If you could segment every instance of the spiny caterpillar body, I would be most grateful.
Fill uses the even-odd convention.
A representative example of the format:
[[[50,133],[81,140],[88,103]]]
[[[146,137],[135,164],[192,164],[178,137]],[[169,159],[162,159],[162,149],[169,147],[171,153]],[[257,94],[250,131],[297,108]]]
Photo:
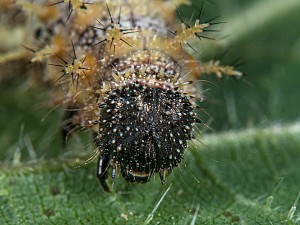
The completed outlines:
[[[86,128],[93,131],[95,144],[98,149],[99,158],[97,175],[104,189],[110,191],[106,182],[108,175],[108,167],[111,167],[111,177],[114,178],[118,167],[125,180],[133,182],[148,182],[153,175],[158,173],[163,184],[165,180],[165,174],[178,164],[183,157],[188,141],[193,138],[193,124],[201,122],[193,111],[196,107],[193,98],[196,93],[193,83],[203,74],[213,73],[217,75],[241,76],[242,74],[230,66],[221,66],[218,62],[200,63],[184,50],[185,46],[192,47],[188,42],[195,38],[205,38],[202,33],[217,23],[201,21],[202,4],[198,18],[190,25],[181,18],[181,27],[172,24],[179,4],[189,4],[188,0],[165,1],[161,0],[145,0],[83,1],[78,0],[46,1],[33,1],[17,0],[15,4],[25,12],[34,23],[33,34],[38,41],[29,40],[24,45],[31,53],[31,63],[43,63],[46,67],[44,78],[53,88],[53,103],[72,111],[67,114],[63,129],[64,138],[76,127]]]

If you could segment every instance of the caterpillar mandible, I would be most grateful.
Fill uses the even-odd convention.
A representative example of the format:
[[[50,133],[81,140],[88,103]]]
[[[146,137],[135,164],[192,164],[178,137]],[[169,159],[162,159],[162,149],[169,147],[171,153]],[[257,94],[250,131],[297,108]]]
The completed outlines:
[[[179,164],[183,157],[187,144],[193,137],[193,128],[196,123],[202,123],[194,111],[196,104],[194,100],[197,93],[194,83],[201,75],[213,73],[220,77],[224,75],[239,77],[243,75],[232,66],[221,66],[218,61],[206,63],[198,62],[184,47],[193,48],[189,42],[195,38],[206,38],[203,34],[216,23],[212,21],[203,22],[201,17],[204,4],[204,0],[195,19],[188,23],[181,17],[178,8],[181,4],[190,4],[189,0],[143,0],[85,1],[79,0],[35,1],[17,0],[15,4],[23,10],[35,24],[31,32],[37,41],[30,37],[24,47],[31,52],[30,61],[34,63],[42,63],[45,68],[43,80],[51,85],[53,93],[53,103],[71,111],[66,114],[63,128],[63,139],[76,127],[86,128],[94,133],[94,142],[98,150],[99,159],[97,168],[97,176],[105,191],[110,191],[106,181],[109,175],[114,179],[118,168],[125,181],[147,183],[153,175],[158,173],[163,185],[167,173]],[[182,22],[174,26],[176,12],[179,16]]]

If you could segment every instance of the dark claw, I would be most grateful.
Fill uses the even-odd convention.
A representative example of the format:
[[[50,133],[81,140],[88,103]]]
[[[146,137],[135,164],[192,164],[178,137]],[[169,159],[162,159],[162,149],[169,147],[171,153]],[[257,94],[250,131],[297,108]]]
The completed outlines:
[[[113,180],[115,178],[116,168],[116,167],[113,167],[112,169],[112,173],[111,176]]]
[[[110,192],[109,188],[106,182],[107,176],[107,168],[110,160],[107,158],[100,156],[98,162],[97,176],[103,188],[106,192]]]
[[[159,172],[159,176],[161,180],[162,185],[166,184],[165,183],[165,171],[161,172]]]

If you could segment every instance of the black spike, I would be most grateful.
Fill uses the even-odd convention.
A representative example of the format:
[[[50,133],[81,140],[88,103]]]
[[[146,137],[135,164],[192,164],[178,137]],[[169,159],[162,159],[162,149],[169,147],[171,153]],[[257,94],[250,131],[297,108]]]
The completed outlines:
[[[237,57],[231,64],[230,62],[230,65],[235,66],[236,66],[239,61],[240,61],[241,57]]]
[[[63,0],[55,3],[53,3],[47,6],[49,7],[59,4],[64,3],[64,1]]]
[[[121,14],[121,6],[120,6],[118,18],[118,20],[117,24],[121,25],[120,24]]]
[[[88,79],[87,75],[83,69],[83,73],[86,78],[87,79],[89,84],[91,85],[89,78]]]
[[[36,53],[36,50],[30,48],[22,44],[20,45],[23,47],[27,50],[31,52]]]
[[[64,71],[60,71],[64,73],[54,82],[56,83],[60,80],[66,75]]]
[[[217,16],[205,22],[206,23],[210,23],[210,22],[219,18],[220,18],[220,14],[219,16]]]
[[[81,67],[79,67],[79,69],[84,70],[91,70],[89,68]]]
[[[107,41],[107,39],[105,39],[101,41],[96,43],[97,44],[92,45],[92,47],[93,47],[105,41]]]
[[[220,30],[205,30],[205,29],[202,31],[207,32],[220,32]]]
[[[172,34],[176,36],[177,35],[175,30],[175,32],[174,32],[170,30],[167,31],[170,32]]]
[[[57,64],[53,64],[49,63],[48,65],[59,67],[65,68],[65,66]]]
[[[87,57],[87,54],[81,62],[83,64],[85,61]]]
[[[73,11],[73,9],[71,9],[69,14],[65,22],[66,23],[67,23]]]
[[[195,34],[201,41],[201,38],[212,40],[216,40],[213,38],[212,38],[200,35],[196,33]]]
[[[181,15],[179,10],[177,6],[176,5],[176,9],[179,17],[181,21],[181,23],[185,24],[189,29],[190,27],[191,26],[184,21],[182,16]]]
[[[205,1],[206,0],[203,0],[199,13],[198,17],[199,21],[201,21],[201,17],[204,5]]]
[[[131,45],[127,42],[121,38],[120,39],[121,41],[125,43],[131,47],[133,46]]]
[[[113,36],[110,44],[110,48],[111,48],[114,41],[114,37]]]
[[[191,46],[193,45],[191,45],[187,42],[186,43],[195,53],[199,53]]]
[[[136,31],[134,31],[122,32],[124,35],[132,33],[136,33],[141,31],[138,30]],[[120,29],[120,31],[121,31],[121,30]]]
[[[73,52],[74,54],[74,59],[78,59],[77,58],[74,45],[72,40],[71,40]]]
[[[114,22],[111,15],[110,8],[109,10],[108,4],[106,4],[107,8],[110,18],[112,25]]]
[[[89,26],[95,29],[102,30],[102,31],[106,31],[106,29],[97,27],[95,26]]]
[[[105,31],[106,29],[106,28],[97,18],[96,20],[104,29]]]
[[[222,21],[224,22],[219,22],[209,23],[210,26],[221,24],[227,23],[229,22]]]
[[[57,54],[55,55],[60,59],[67,65],[69,63]]]

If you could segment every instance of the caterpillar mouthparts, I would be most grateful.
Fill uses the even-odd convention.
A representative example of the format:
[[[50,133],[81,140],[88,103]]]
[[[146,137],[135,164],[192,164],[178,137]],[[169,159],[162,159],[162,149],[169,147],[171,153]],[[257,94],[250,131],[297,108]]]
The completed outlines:
[[[59,1],[50,4],[46,1],[39,4],[35,2],[25,4],[26,0],[17,0],[16,4],[24,8],[25,13],[31,14],[35,11],[39,26],[38,32],[34,32],[41,43],[34,49],[25,47],[34,54],[30,62],[45,64],[46,69],[45,78],[52,86],[55,104],[68,109],[77,109],[65,117],[68,127],[63,128],[64,137],[76,126],[92,130],[94,134],[94,142],[98,150],[99,155],[97,175],[105,191],[110,191],[106,181],[108,177],[108,167],[112,168],[111,177],[115,178],[118,166],[125,181],[147,183],[154,174],[158,173],[163,185],[165,181],[165,174],[178,165],[183,158],[188,141],[193,138],[193,124],[201,122],[194,111],[195,105],[192,95],[196,93],[193,83],[202,74],[214,73],[218,76],[225,75],[241,77],[242,73],[235,70],[233,66],[221,66],[219,62],[199,63],[183,49],[184,44],[194,50],[188,41],[194,38],[208,38],[203,35],[207,28],[219,23],[201,22],[202,6],[198,17],[191,26],[181,18],[181,28],[174,26],[174,14],[176,7],[172,1],[124,0],[109,1],[105,3],[101,1],[91,1],[87,3],[79,0]],[[177,5],[190,2],[177,0]],[[177,31],[169,31],[169,26]]]

